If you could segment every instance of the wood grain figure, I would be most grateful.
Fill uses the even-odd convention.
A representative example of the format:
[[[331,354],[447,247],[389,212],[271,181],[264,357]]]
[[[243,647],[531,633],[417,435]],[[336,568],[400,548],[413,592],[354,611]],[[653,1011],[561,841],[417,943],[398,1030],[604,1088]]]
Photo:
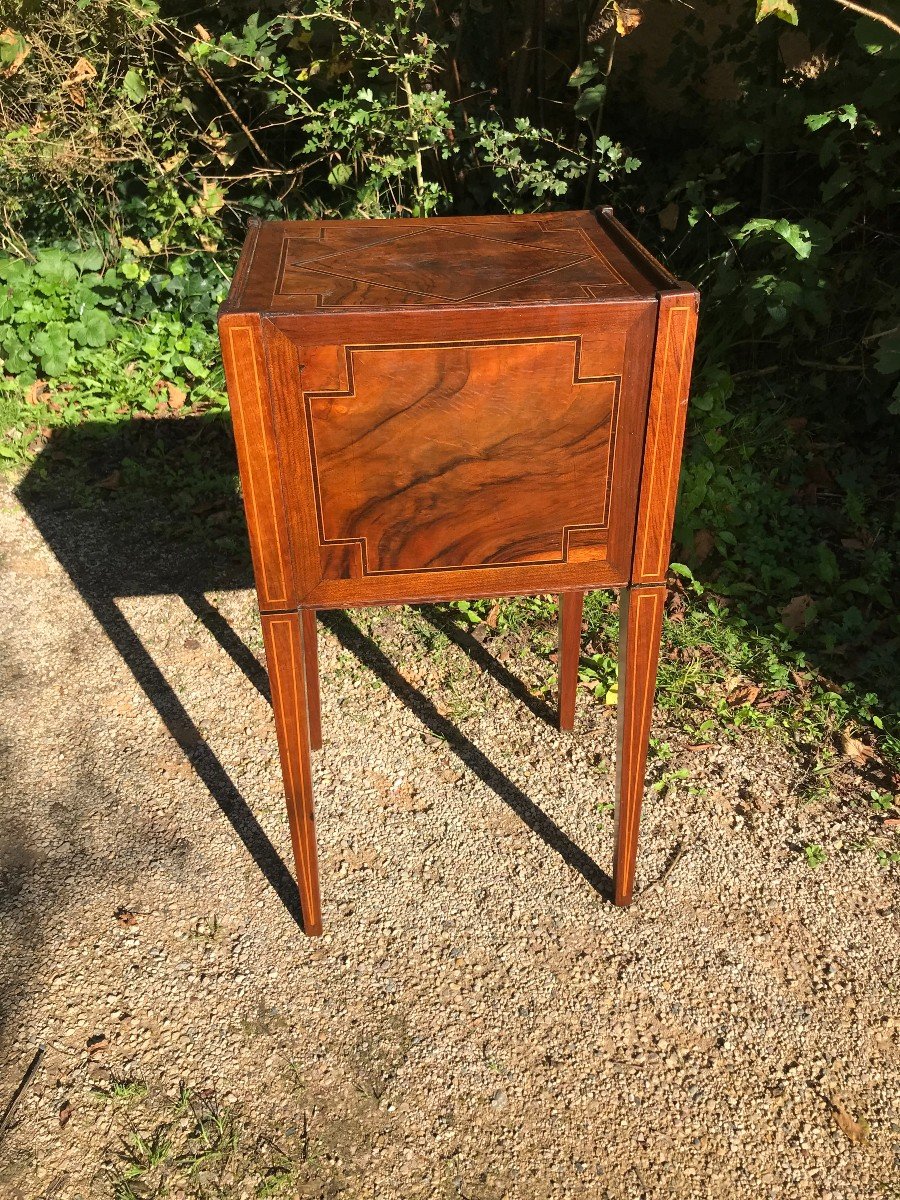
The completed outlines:
[[[630,901],[656,651],[678,477],[697,310],[696,290],[678,282],[606,210],[529,216],[351,221],[271,222],[252,226],[219,322],[301,894],[306,930],[321,929],[309,759],[321,742],[315,609],[550,592],[560,595],[559,718],[561,729],[573,728],[583,593],[590,588],[634,588],[623,600],[621,719],[627,729],[619,767],[619,827],[614,874],[617,903]]]

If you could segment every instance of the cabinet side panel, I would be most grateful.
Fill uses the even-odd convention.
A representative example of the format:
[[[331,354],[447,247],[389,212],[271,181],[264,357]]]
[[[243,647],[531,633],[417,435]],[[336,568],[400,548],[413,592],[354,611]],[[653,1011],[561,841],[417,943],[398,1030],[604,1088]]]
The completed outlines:
[[[692,292],[661,295],[640,494],[632,573],[633,583],[645,584],[663,581],[668,567],[674,514],[677,495],[697,319],[698,295]]]
[[[221,318],[219,329],[259,604],[262,610],[292,608],[296,602],[288,539],[270,408],[258,316],[234,314]]]

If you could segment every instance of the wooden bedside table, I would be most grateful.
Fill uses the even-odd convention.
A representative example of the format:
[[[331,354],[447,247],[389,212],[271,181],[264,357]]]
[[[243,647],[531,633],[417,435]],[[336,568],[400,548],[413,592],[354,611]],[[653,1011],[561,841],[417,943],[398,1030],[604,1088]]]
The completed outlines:
[[[584,590],[622,588],[614,899],[620,905],[632,899],[639,820],[698,303],[696,289],[678,282],[606,210],[537,216],[252,224],[219,322],[305,929],[322,932],[309,751],[321,745],[315,609],[550,592],[560,593],[559,727],[573,728]]]

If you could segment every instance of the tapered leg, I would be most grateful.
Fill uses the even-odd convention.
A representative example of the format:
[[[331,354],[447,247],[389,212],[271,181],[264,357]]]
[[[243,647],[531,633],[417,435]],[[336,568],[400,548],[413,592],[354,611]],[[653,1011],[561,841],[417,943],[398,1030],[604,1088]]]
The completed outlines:
[[[578,671],[581,643],[581,630],[584,592],[561,593],[559,603],[558,676],[559,700],[559,728],[563,731],[572,730],[574,726]]]
[[[613,878],[615,903],[626,907],[632,900],[641,808],[645,779],[646,759],[654,696],[665,594],[665,586],[623,588],[620,594],[620,628],[618,706],[618,743],[616,781],[616,822]]]
[[[304,927],[306,934],[321,934],[322,927],[310,762],[310,724],[306,675],[305,624],[298,613],[262,614],[262,624],[288,813]]]
[[[301,618],[304,649],[305,679],[309,724],[309,737],[312,750],[320,750],[322,745],[320,692],[317,647],[317,627],[315,609],[301,609]]]

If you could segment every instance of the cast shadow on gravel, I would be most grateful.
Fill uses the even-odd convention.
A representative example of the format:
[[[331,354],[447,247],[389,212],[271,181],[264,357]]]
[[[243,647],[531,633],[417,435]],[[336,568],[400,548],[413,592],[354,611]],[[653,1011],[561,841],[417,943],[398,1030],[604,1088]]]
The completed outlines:
[[[440,714],[432,702],[404,678],[371,638],[363,632],[342,611],[322,611],[318,618],[360,662],[375,674],[433,735],[442,740],[461,762],[515,812],[517,816],[572,868],[580,873],[591,887],[606,898],[612,896],[612,882],[591,857],[567,836],[557,824],[502,772],[448,719]],[[443,622],[435,621],[436,627],[443,629]],[[497,660],[482,652],[493,663]]]
[[[303,927],[298,892],[290,871],[161,670],[120,608],[119,600],[133,595],[178,594],[258,689],[268,698],[266,670],[202,593],[249,586],[251,581],[242,546],[238,552],[207,542],[202,551],[189,535],[172,541],[171,524],[197,508],[226,513],[230,494],[238,505],[230,475],[229,444],[221,420],[207,424],[163,420],[130,423],[124,426],[88,425],[56,431],[18,488],[18,495],[41,534],[158,713],[169,732],[294,920]],[[184,468],[188,473],[179,505],[177,475]],[[136,464],[137,483],[127,482],[127,464]],[[219,494],[209,494],[209,482],[217,486]]]
[[[295,921],[303,927],[296,886],[289,870],[180,699],[120,608],[121,598],[162,594],[179,596],[264,697],[269,698],[267,671],[204,594],[253,586],[229,422],[220,415],[196,419],[157,419],[110,424],[91,423],[56,430],[18,487],[18,496],[45,540],[261,871]],[[341,612],[319,613],[323,623],[437,736],[538,835],[600,894],[609,895],[611,883],[595,862],[418,691],[405,681],[384,653]],[[539,719],[553,722],[553,712],[472,638],[432,609],[423,614],[500,682]]]

